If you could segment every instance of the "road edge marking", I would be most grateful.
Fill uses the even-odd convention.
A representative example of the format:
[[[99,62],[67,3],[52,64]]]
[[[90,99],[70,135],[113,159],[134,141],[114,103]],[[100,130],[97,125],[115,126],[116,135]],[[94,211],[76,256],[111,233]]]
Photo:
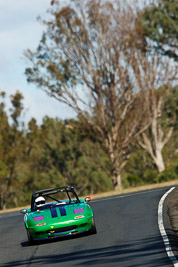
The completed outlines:
[[[159,202],[158,209],[158,224],[161,235],[164,243],[167,254],[173,264],[174,267],[178,267],[178,262],[173,252],[171,247],[170,242],[167,235],[164,227],[163,218],[163,208],[164,202],[169,193],[171,193],[175,188],[176,187],[172,187],[162,196]]]

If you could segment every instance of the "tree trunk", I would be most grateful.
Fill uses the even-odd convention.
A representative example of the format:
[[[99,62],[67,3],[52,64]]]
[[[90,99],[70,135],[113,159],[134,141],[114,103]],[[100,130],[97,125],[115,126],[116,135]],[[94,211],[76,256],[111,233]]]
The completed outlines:
[[[162,154],[163,153],[159,150],[156,150],[155,157],[154,158],[154,162],[156,166],[159,173],[160,173],[165,170],[165,166],[164,161]]]
[[[159,173],[160,173],[165,170],[165,165],[162,153],[162,146],[159,141],[156,143],[155,141],[154,148],[152,143],[149,139],[145,133],[142,134],[144,142],[140,142],[142,141],[138,140],[139,145],[148,152],[153,162],[153,163],[156,167]]]
[[[120,189],[122,187],[122,183],[120,170],[119,165],[119,158],[117,150],[115,153],[111,153],[110,156],[110,158],[112,166],[112,175],[111,173],[112,180],[114,187],[115,190]]]
[[[7,207],[6,203],[6,199],[7,189],[4,183],[1,188],[1,207],[3,210],[6,209],[6,205]]]
[[[114,189],[117,190],[121,189],[122,188],[122,184],[121,175],[119,172],[114,178],[113,176],[114,184]]]
[[[6,202],[4,202],[3,205],[3,210],[7,209],[6,208]]]

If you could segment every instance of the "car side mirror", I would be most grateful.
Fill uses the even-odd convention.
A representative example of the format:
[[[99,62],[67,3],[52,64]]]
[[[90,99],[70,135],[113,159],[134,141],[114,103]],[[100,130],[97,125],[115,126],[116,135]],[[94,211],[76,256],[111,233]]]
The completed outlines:
[[[26,214],[27,213],[27,209],[21,209],[20,212],[22,214]]]
[[[85,200],[85,202],[90,202],[91,201],[91,197],[86,197]]]

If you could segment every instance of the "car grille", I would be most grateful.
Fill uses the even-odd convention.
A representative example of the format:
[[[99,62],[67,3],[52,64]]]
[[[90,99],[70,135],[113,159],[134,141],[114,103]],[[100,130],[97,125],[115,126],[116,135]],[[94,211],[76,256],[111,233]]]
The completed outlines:
[[[78,226],[79,227],[86,227],[87,225],[87,223],[85,223]]]
[[[56,233],[65,232],[73,230],[74,230],[78,227],[76,225],[65,227],[53,229],[46,231],[48,233],[52,233],[50,232]]]
[[[85,224],[77,225],[79,226],[76,225],[65,227],[53,229],[48,230],[44,232],[36,232],[36,235],[41,235],[45,233],[54,233],[52,234],[57,233],[59,233],[66,232],[74,230],[79,227],[83,227],[87,226],[87,223],[83,223]]]
[[[46,232],[37,232],[34,234],[38,235],[42,235]]]

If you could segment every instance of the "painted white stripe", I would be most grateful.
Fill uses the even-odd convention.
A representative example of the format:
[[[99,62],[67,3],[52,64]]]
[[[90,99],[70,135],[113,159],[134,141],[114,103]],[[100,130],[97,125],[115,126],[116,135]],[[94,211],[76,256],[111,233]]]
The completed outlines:
[[[160,200],[158,207],[158,223],[159,229],[163,239],[166,251],[168,256],[172,262],[174,267],[178,267],[178,262],[173,252],[167,235],[164,227],[163,218],[163,205],[165,200],[169,193],[175,189],[175,187],[173,187],[165,193]]]

